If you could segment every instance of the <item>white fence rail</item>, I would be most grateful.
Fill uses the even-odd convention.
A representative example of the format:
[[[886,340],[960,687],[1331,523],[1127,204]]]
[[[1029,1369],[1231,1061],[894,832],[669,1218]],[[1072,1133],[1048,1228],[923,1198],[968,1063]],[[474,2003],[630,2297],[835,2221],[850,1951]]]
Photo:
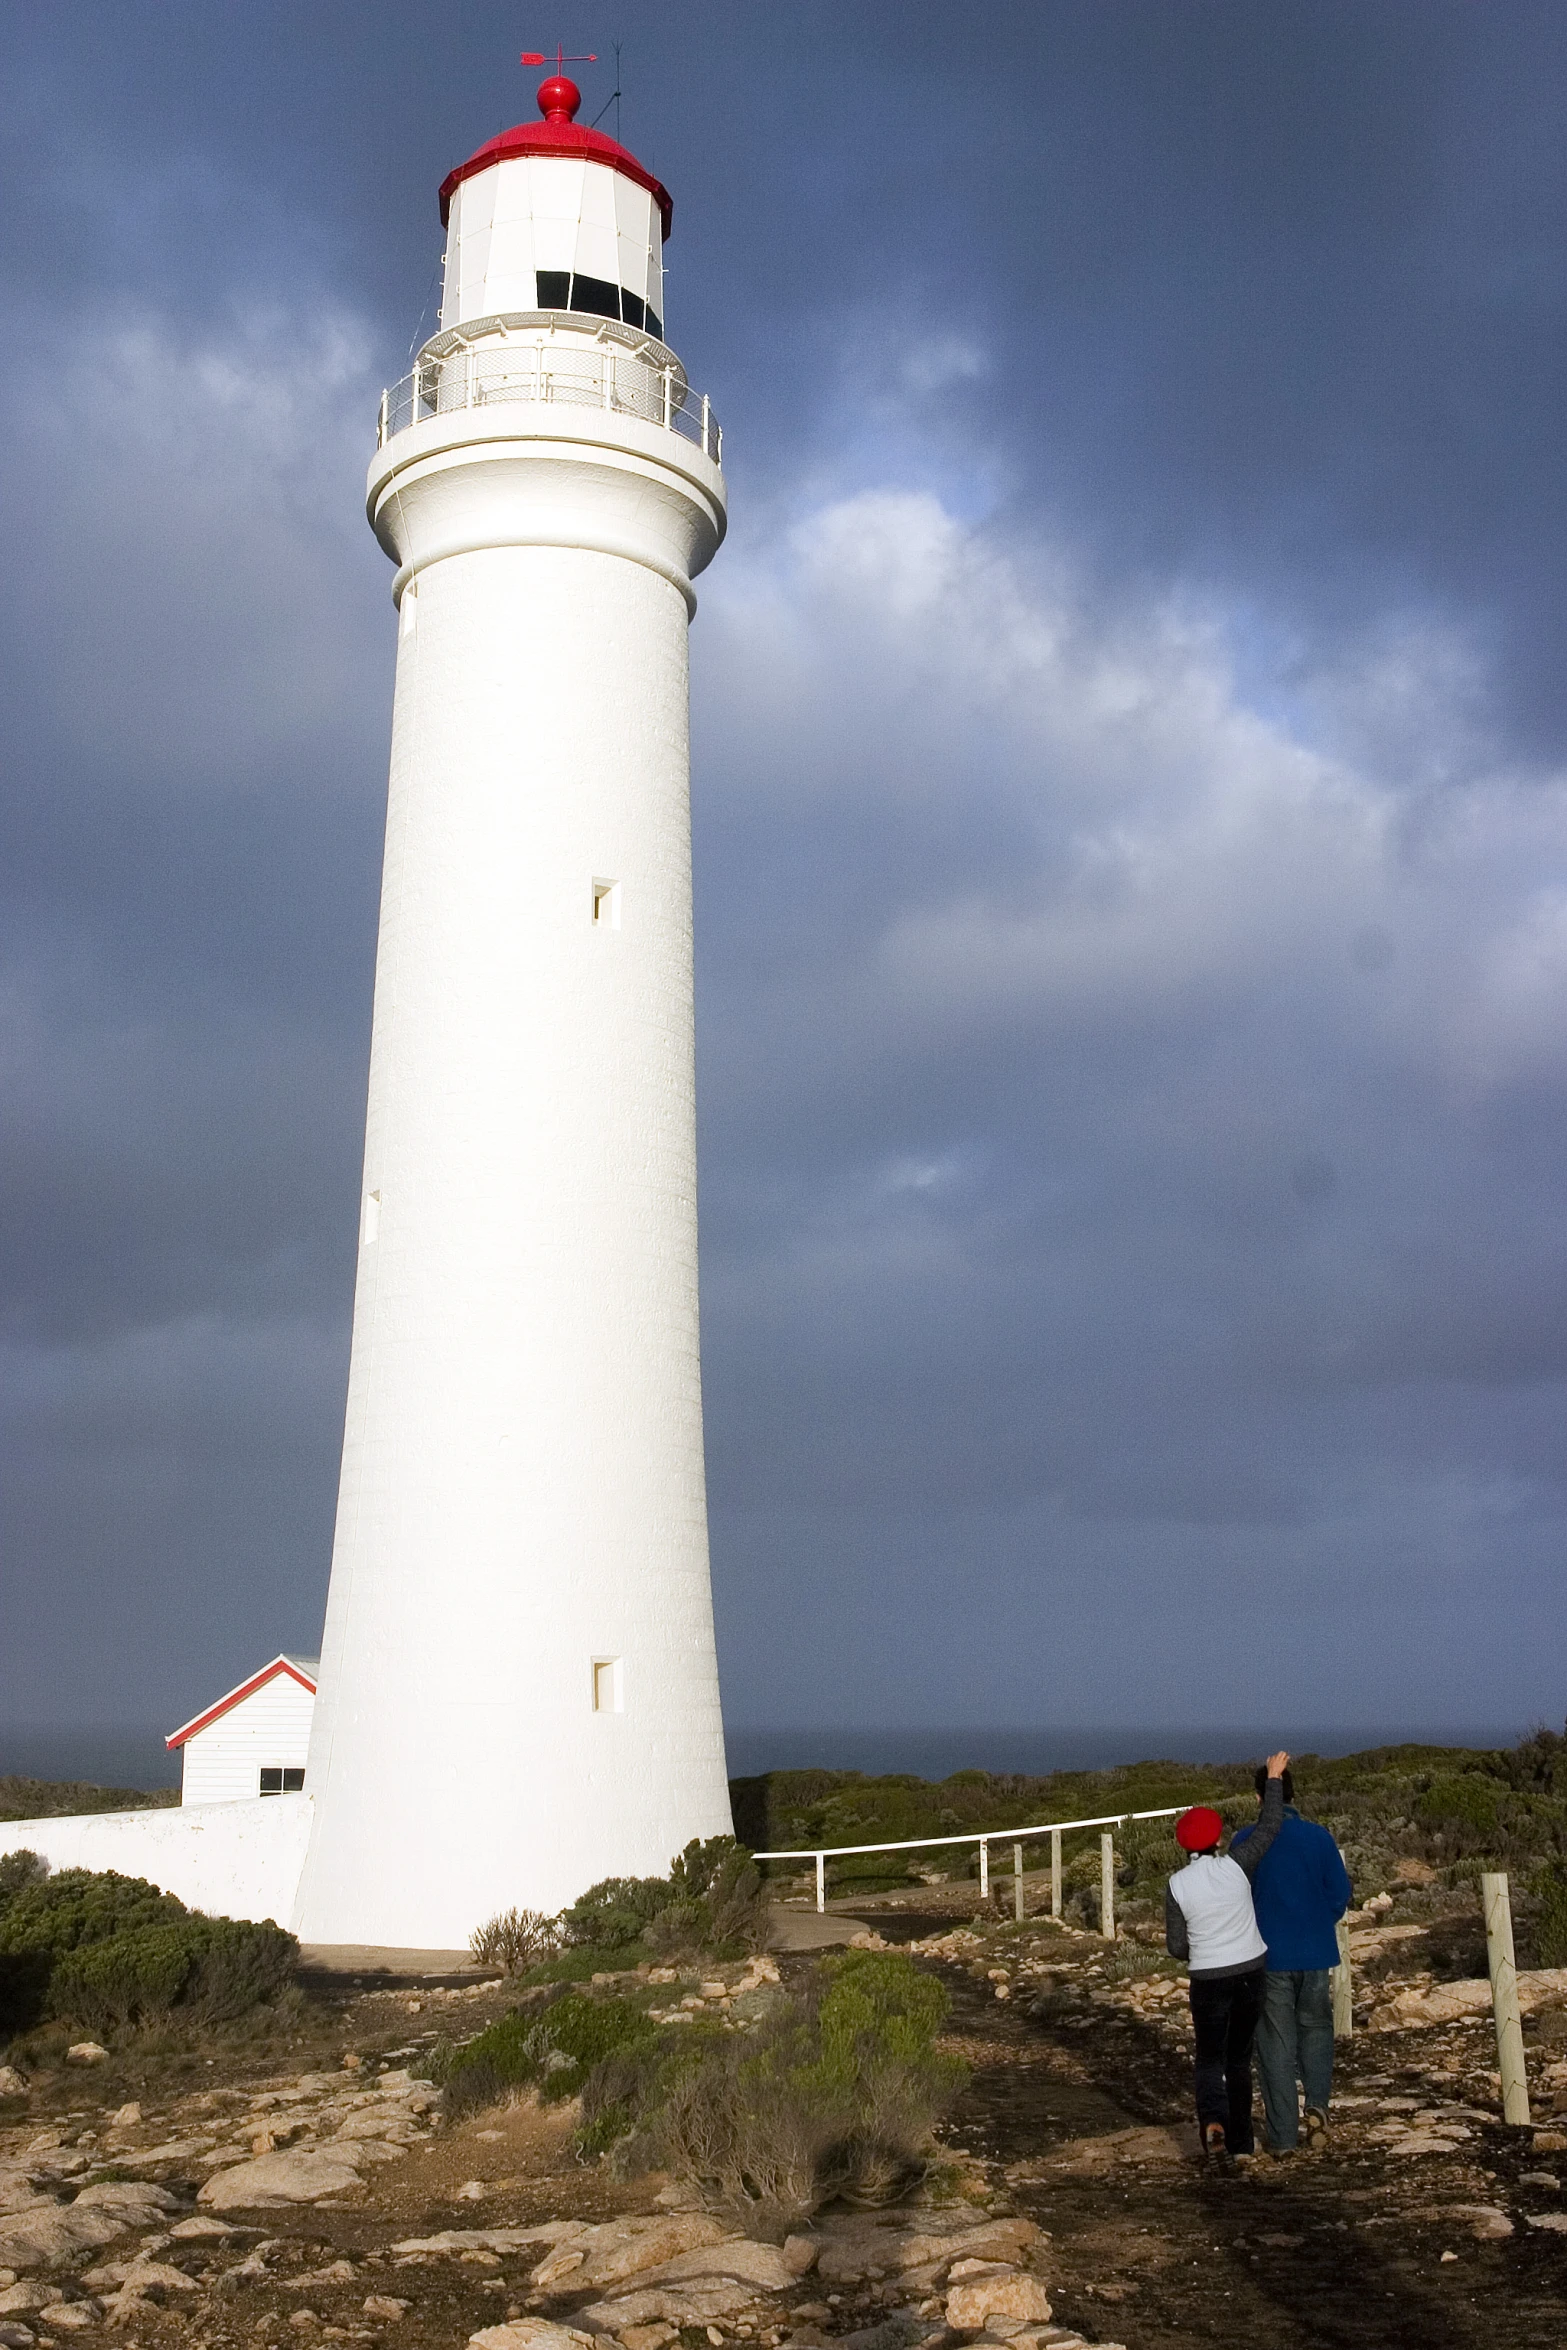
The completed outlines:
[[[947,1848],[972,1844],[978,1847],[980,1898],[989,1899],[990,1845],[1011,1843],[1013,1850],[1014,1907],[1017,1918],[1024,1916],[1022,1845],[1049,1836],[1051,1859],[1051,1916],[1059,1919],[1062,1907],[1062,1836],[1071,1831],[1098,1828],[1106,1832],[1101,1835],[1101,1931],[1107,1941],[1115,1939],[1113,1829],[1138,1821],[1178,1817],[1185,1805],[977,1833],[951,1834],[886,1843],[754,1853],[757,1861],[814,1863],[817,1912],[826,1911],[826,1865],[829,1860],[871,1854]]]
[[[673,366],[658,368],[631,354],[610,348],[595,352],[529,344],[463,349],[444,359],[425,361],[382,395],[378,427],[378,447],[416,423],[438,416],[489,405],[516,403],[587,407],[635,417],[696,443],[716,464],[722,461],[722,433],[707,397],[694,392]]]

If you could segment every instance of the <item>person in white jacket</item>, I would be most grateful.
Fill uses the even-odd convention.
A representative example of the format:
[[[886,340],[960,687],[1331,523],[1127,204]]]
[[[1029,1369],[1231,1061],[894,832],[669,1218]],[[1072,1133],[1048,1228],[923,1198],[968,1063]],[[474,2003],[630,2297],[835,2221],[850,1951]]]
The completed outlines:
[[[1195,2043],[1195,2101],[1203,2150],[1206,2156],[1247,2158],[1254,2154],[1252,2048],[1263,2003],[1267,1949],[1254,1915],[1251,1880],[1283,1820],[1283,1774],[1290,1758],[1283,1750],[1269,1757],[1261,1817],[1238,1850],[1221,1856],[1223,1822],[1219,1812],[1203,1805],[1186,1811],[1176,1823],[1176,1840],[1192,1857],[1169,1879],[1166,1894],[1166,1941],[1171,1954],[1187,1961]]]

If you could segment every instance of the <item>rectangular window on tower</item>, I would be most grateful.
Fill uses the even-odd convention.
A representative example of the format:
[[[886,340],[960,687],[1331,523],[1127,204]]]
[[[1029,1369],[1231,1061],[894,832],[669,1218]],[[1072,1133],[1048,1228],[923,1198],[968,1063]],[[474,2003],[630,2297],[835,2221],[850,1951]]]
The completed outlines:
[[[595,1712],[620,1713],[623,1709],[622,1659],[600,1657],[592,1660],[592,1705]]]
[[[303,1767],[284,1767],[262,1766],[259,1770],[259,1794],[264,1797],[302,1791],[305,1775]]]
[[[617,880],[594,878],[591,887],[591,918],[595,926],[613,929],[620,928],[620,884]]]

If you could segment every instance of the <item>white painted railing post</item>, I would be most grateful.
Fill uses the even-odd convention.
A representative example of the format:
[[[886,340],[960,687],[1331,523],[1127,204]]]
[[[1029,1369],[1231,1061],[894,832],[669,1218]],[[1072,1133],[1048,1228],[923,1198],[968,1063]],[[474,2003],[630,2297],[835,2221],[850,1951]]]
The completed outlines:
[[[989,1891],[989,1866],[988,1841],[981,1839],[979,1843],[979,1882],[980,1898],[982,1902],[988,1899]]]
[[[1339,1958],[1332,1975],[1332,2001],[1333,2035],[1336,2040],[1348,2040],[1353,2035],[1353,2000],[1352,1975],[1346,1923],[1341,1917],[1336,1923],[1336,1935]]]
[[[663,413],[662,420],[664,429],[669,430],[671,425],[672,381],[672,369],[667,366],[663,369]]]
[[[1023,1871],[1023,1849],[1021,1844],[1013,1844],[1014,1875],[1014,1917],[1017,1922],[1023,1922],[1026,1916]]]
[[[818,1852],[815,1856],[816,1882],[816,1909],[820,1913],[825,1911],[825,1852]]]
[[[1062,1834],[1060,1828],[1051,1829],[1050,1856],[1051,1886],[1051,1918],[1059,1923],[1062,1915],[1063,1881],[1062,1848]]]
[[[1108,1942],[1114,1942],[1116,1935],[1114,1909],[1114,1887],[1115,1865],[1113,1832],[1106,1831],[1101,1833],[1101,1935]]]
[[[710,424],[710,404],[708,395],[704,395],[702,406],[702,446],[704,455],[711,455],[709,430]]]
[[[387,432],[389,408],[389,393],[383,390],[378,419],[378,446],[384,446],[387,438]]]
[[[1508,1880],[1506,1873],[1484,1873],[1481,1880],[1504,2123],[1528,2126],[1530,2117],[1517,1982]]]

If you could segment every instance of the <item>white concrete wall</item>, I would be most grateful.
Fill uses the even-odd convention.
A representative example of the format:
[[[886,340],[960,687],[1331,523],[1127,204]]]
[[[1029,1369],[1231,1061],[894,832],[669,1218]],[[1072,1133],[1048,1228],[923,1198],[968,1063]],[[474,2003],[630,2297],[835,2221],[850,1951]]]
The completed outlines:
[[[353,1341],[339,1514],[308,1776],[317,1815],[299,1911],[309,1940],[451,1947],[512,1902],[554,1910],[604,1874],[661,1872],[686,1839],[730,1828],[710,1600],[699,1370],[685,576],[708,560],[722,532],[722,477],[688,444],[628,418],[514,407],[440,419],[398,436],[371,475],[376,526],[404,572]],[[594,1710],[594,1660],[619,1659],[619,1710]],[[617,926],[592,921],[594,882],[618,884]]]
[[[629,288],[663,320],[662,220],[651,192],[608,166],[568,158],[514,157],[462,181],[451,196],[440,324],[444,329],[472,318],[536,308],[535,273],[540,270],[578,272]]]
[[[144,1877],[192,1907],[212,1914],[292,1924],[310,1824],[310,1798],[298,1794],[277,1799],[0,1823],[0,1854],[27,1848],[43,1855],[53,1869],[80,1868]]]
[[[288,1674],[280,1673],[187,1740],[182,1750],[182,1803],[193,1805],[249,1799],[258,1796],[260,1769],[265,1766],[303,1767],[307,1759],[314,1695]]]

